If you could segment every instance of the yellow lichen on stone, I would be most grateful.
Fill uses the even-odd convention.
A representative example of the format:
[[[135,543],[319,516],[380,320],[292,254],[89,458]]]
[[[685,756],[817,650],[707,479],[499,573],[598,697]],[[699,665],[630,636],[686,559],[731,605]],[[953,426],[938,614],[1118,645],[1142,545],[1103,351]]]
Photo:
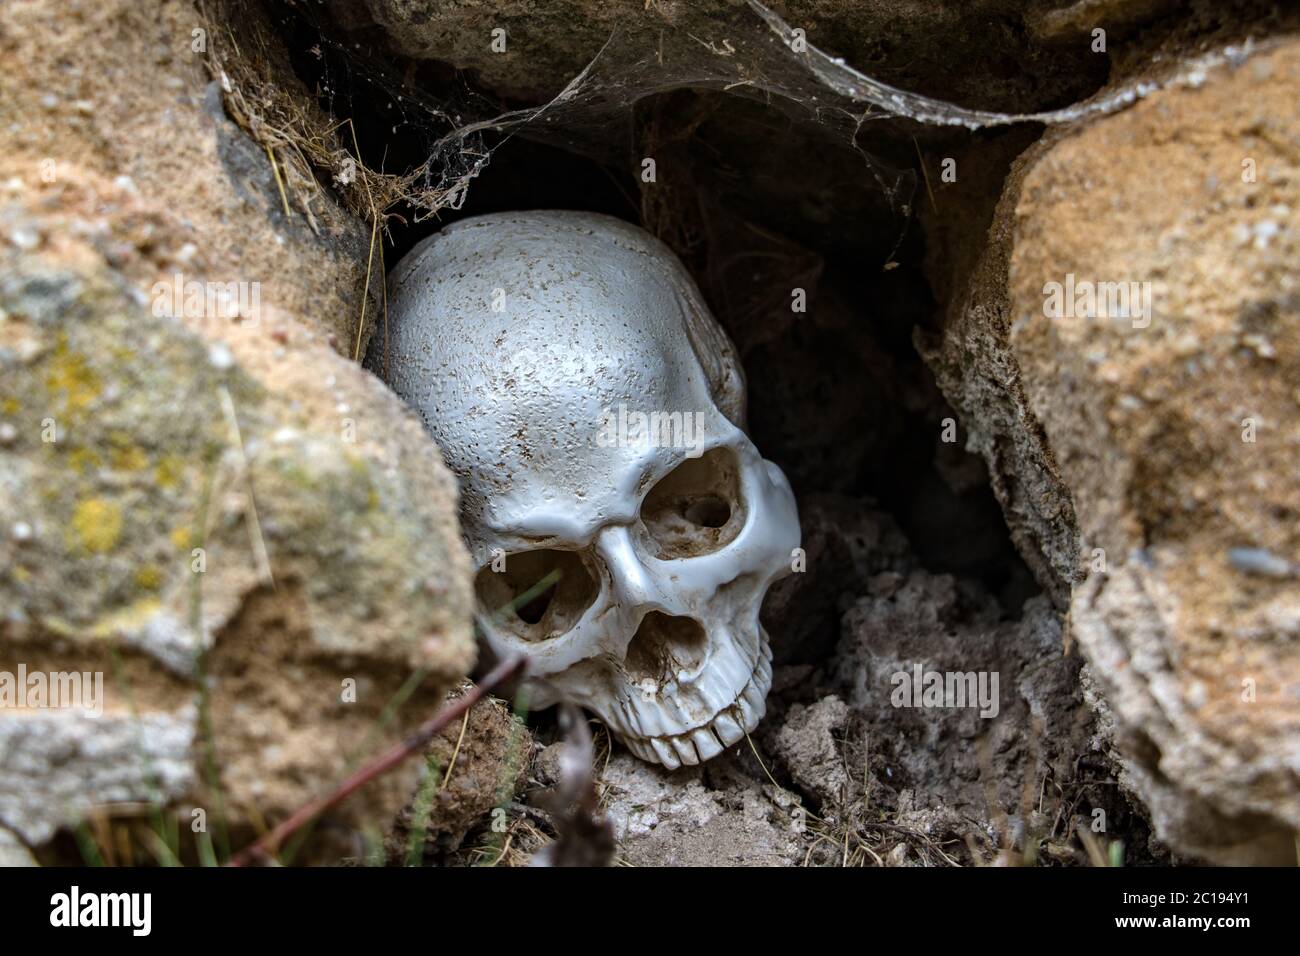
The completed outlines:
[[[75,448],[69,454],[69,463],[72,469],[78,474],[84,474],[91,470],[96,469],[101,465],[100,455],[92,449],[84,448]]]
[[[63,396],[63,414],[76,415],[89,407],[99,396],[102,386],[98,376],[88,364],[84,356],[69,348],[66,332],[59,336],[45,381],[47,389],[52,393]]]
[[[73,543],[92,553],[103,553],[112,549],[120,538],[123,521],[120,504],[100,498],[92,498],[78,504],[72,517],[72,531]]]
[[[182,477],[184,464],[182,458],[177,455],[167,455],[160,460],[155,469],[155,479],[158,485],[165,489],[170,489],[178,486]]]
[[[155,590],[161,585],[161,571],[156,565],[148,564],[138,569],[135,575],[135,582],[138,587],[145,590]]]
[[[137,631],[159,612],[162,602],[155,596],[147,596],[128,605],[111,611],[97,620],[87,628],[56,615],[48,615],[44,620],[45,627],[53,633],[72,638],[89,637],[99,639],[117,637],[124,633]]]
[[[110,452],[110,465],[114,470],[128,472],[138,472],[148,467],[148,459],[144,451],[139,446],[131,445],[124,447],[115,447]]]
[[[352,477],[359,482],[364,483],[366,495],[366,510],[371,511],[375,510],[379,504],[379,495],[373,483],[369,465],[363,457],[354,453],[346,452],[346,461]]]

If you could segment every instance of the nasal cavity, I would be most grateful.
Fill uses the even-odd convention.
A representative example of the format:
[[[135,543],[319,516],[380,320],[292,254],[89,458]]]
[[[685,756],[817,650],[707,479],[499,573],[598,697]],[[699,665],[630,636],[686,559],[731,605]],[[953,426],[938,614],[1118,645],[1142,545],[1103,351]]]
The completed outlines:
[[[707,633],[702,625],[693,618],[669,615],[652,610],[643,618],[627,649],[624,665],[629,676],[635,684],[647,678],[659,684],[673,678],[681,671],[695,671],[704,663],[708,645]]]

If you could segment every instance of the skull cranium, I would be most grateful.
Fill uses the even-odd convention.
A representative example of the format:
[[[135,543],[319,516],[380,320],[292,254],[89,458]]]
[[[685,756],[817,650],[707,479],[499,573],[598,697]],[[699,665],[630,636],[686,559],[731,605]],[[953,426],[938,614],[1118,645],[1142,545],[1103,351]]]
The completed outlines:
[[[762,599],[773,581],[787,572],[800,533],[793,494],[780,468],[763,459],[742,429],[746,388],[733,347],[704,305],[689,275],[666,247],[641,229],[608,217],[571,211],[483,215],[447,227],[412,250],[395,269],[390,286],[389,383],[423,418],[461,484],[463,529],[477,569],[477,592],[488,609],[503,608],[487,638],[498,656],[522,650],[530,656],[536,707],[567,698],[595,712],[637,756],[672,767],[707,760],[743,737],[762,717],[771,680],[770,651],[758,619]]]

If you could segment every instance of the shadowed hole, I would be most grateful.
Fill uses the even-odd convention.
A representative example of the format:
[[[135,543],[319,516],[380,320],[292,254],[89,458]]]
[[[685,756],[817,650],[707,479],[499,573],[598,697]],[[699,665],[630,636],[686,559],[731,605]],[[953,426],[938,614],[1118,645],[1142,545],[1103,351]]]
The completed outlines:
[[[668,615],[653,610],[645,615],[628,647],[624,666],[633,683],[648,679],[661,684],[672,677],[680,670],[693,670],[703,662],[708,646],[707,632],[699,622],[691,618]]]
[[[495,570],[490,563],[481,568],[476,577],[476,590],[481,604],[494,615],[500,626],[527,641],[547,640],[567,632],[574,626],[594,601],[599,589],[596,579],[579,553],[548,549],[506,555],[504,570]]]
[[[727,502],[718,496],[708,495],[687,503],[683,515],[688,521],[698,526],[708,528],[720,528],[725,526],[730,517],[731,510]]]
[[[641,528],[653,551],[661,560],[698,556],[717,551],[735,538],[744,523],[745,513],[740,491],[739,462],[730,448],[717,448],[695,459],[687,459],[652,487],[644,499],[641,510]]]

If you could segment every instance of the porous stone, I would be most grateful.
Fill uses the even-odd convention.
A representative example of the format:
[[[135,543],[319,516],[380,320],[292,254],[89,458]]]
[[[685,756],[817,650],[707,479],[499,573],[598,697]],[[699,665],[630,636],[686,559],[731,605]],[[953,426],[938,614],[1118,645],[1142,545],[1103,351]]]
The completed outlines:
[[[1262,575],[1232,560],[1233,548],[1260,549],[1290,563],[1300,558],[1300,430],[1300,285],[1294,268],[1300,251],[1300,120],[1293,106],[1300,81],[1300,43],[1290,39],[1258,53],[1235,69],[1210,71],[1199,86],[1167,91],[1060,141],[1027,171],[1015,208],[1015,237],[1010,268],[1011,340],[1031,404],[1074,500],[1087,576],[1075,589],[1071,606],[1074,635],[1096,668],[1139,789],[1151,807],[1160,835],[1178,847],[1223,862],[1295,861],[1294,833],[1300,828],[1300,656],[1296,653],[1293,574]],[[1151,307],[1148,315],[1045,319],[1044,287],[1072,275],[1080,282],[1132,284]],[[1104,209],[1111,227],[1101,243],[1087,210]]]
[[[104,674],[104,714],[96,720],[68,710],[16,710],[0,719],[0,820],[34,849],[99,805],[112,815],[200,808],[237,843],[322,792],[384,743],[426,716],[474,661],[468,560],[458,535],[455,485],[420,424],[380,382],[340,355],[342,333],[355,330],[365,250],[347,244],[348,222],[337,245],[273,214],[270,165],[204,94],[203,62],[189,56],[192,29],[204,24],[185,3],[147,11],[122,3],[6,6],[0,13],[8,78],[0,94],[9,146],[0,160],[0,668]],[[384,826],[411,794],[414,764],[374,783],[332,817],[336,822]],[[41,91],[66,89],[69,75],[88,85],[85,109],[55,95],[48,109],[31,100]],[[389,723],[386,708],[415,671],[426,675]],[[196,308],[172,293],[177,271],[201,290]],[[229,300],[231,279],[259,292]],[[230,172],[229,149],[248,159],[240,174]]]
[[[844,617],[844,634],[834,667],[834,680],[872,749],[883,762],[891,789],[913,792],[914,809],[937,809],[954,818],[977,823],[989,837],[1009,818],[1021,817],[1023,793],[1038,794],[1046,779],[1063,786],[1073,780],[1076,760],[1101,748],[1078,686],[1079,657],[1067,657],[1061,638],[1061,625],[1043,596],[1029,600],[1019,621],[1005,621],[996,602],[976,588],[949,577],[918,570],[885,583],[857,601]],[[913,688],[919,675],[973,675],[976,693],[962,701],[945,698],[934,703],[899,691],[903,685]],[[845,720],[824,700],[817,721],[830,727]],[[791,732],[815,719],[808,713]],[[1022,832],[1030,828],[1029,820],[1018,820]],[[977,697],[981,685],[987,693],[983,699]]]
[[[22,867],[39,865],[36,860],[24,844],[11,831],[0,828],[0,867]]]
[[[688,767],[672,772],[639,761],[625,753],[614,753],[601,773],[602,803],[615,831],[619,860],[639,866],[758,866],[789,865],[799,860],[801,843],[796,817],[770,797],[756,780],[746,775],[727,774],[727,788],[710,789],[703,767]],[[709,773],[722,773],[721,765],[732,758],[723,755],[709,765]]]
[[[0,161],[0,182],[17,182],[33,199],[45,187],[65,181],[77,168],[94,173],[138,199],[150,211],[136,238],[106,232],[93,207],[80,210],[78,226],[114,257],[115,266],[146,289],[175,275],[213,281],[258,283],[261,297],[325,332],[336,350],[349,356],[360,354],[376,323],[369,320],[357,343],[368,265],[371,227],[343,209],[328,189],[299,177],[299,165],[288,161],[293,149],[280,141],[269,159],[267,145],[250,138],[225,112],[225,97],[254,99],[257,91],[236,86],[213,54],[228,35],[242,36],[260,77],[327,125],[310,94],[293,73],[273,29],[246,6],[236,16],[224,2],[204,5],[210,15],[228,20],[210,22],[195,4],[170,0],[146,7],[123,0],[69,0],[5,5],[0,15],[7,78],[0,94],[5,149]],[[377,273],[369,284],[369,315],[381,306]]]
[[[1300,552],[1297,436],[1300,291],[1294,269],[1300,212],[1294,146],[1300,139],[1293,102],[1300,71],[1300,44],[1285,38],[1139,101],[1126,111],[1050,135],[1017,160],[988,230],[988,246],[958,283],[941,332],[921,340],[946,393],[979,439],[1014,535],[1028,559],[1040,553],[1039,578],[1070,612],[1067,640],[1078,643],[1104,696],[1132,786],[1151,809],[1158,836],[1182,852],[1225,863],[1293,861],[1300,811],[1295,742],[1300,734],[1300,658],[1295,654],[1294,570]],[[1136,313],[1116,307],[1089,314],[1082,288],[1131,292]],[[1048,314],[1054,288],[1065,293],[1073,312]]]
[[[791,707],[781,728],[774,736],[775,753],[791,777],[805,792],[815,795],[823,806],[839,806],[848,802],[848,778],[835,738],[842,733],[848,721],[849,710],[843,701],[832,695],[806,707],[797,703]]]
[[[460,849],[470,829],[490,824],[493,810],[506,808],[526,782],[534,747],[532,734],[502,701],[490,697],[477,703],[468,713],[467,719],[451,722],[431,743],[424,755],[425,767],[420,785],[411,803],[399,814],[389,841],[390,857],[402,861],[432,857]],[[411,831],[420,820],[424,822],[423,841]]]

